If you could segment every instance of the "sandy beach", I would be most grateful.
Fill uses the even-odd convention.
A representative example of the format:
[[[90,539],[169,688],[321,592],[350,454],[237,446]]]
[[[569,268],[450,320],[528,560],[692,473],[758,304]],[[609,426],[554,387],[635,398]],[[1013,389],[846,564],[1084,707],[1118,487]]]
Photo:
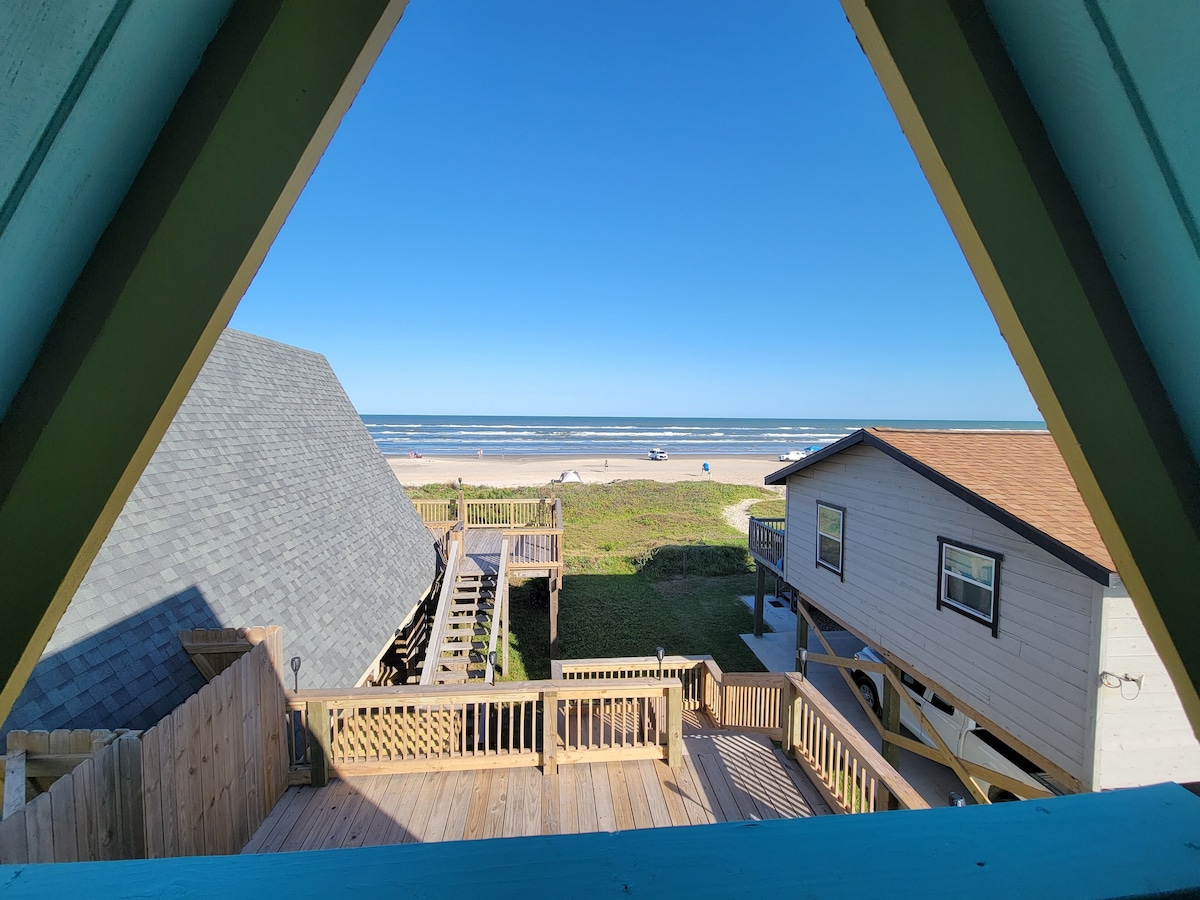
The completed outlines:
[[[585,483],[607,483],[635,479],[671,482],[710,479],[717,482],[762,486],[764,477],[786,465],[773,456],[673,456],[667,461],[651,461],[644,457],[610,457],[607,461],[601,457],[555,456],[485,456],[481,458],[470,456],[414,457],[388,457],[388,462],[399,480],[405,486],[444,483],[462,478],[464,484],[504,487],[545,485],[560,477],[565,470],[575,469]],[[705,476],[702,469],[703,462],[708,462],[712,474]]]

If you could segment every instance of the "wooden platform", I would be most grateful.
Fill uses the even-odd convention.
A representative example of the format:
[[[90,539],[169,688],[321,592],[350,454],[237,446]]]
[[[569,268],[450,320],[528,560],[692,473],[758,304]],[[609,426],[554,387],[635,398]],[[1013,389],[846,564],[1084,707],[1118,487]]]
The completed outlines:
[[[830,811],[794,763],[789,762],[763,737],[724,733],[705,733],[686,736],[684,766],[675,772],[661,762],[647,760],[562,766],[556,776],[543,776],[539,769],[527,768],[369,776],[335,780],[324,788],[291,787],[243,850],[244,854],[549,834],[566,834],[738,821],[809,817]]]
[[[498,573],[503,534],[501,529],[483,528],[472,528],[465,532],[465,553],[458,570],[460,574],[469,575],[475,574],[494,575]],[[533,570],[528,567],[534,563],[545,560],[550,553],[551,539],[548,535],[530,534],[514,540],[509,566],[520,568],[522,577],[546,577],[549,573],[548,569]]]

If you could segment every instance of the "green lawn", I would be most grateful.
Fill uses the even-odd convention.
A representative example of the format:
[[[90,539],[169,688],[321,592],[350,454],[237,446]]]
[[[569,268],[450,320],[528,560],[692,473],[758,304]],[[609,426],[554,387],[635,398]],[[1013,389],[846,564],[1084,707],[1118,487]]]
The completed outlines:
[[[723,522],[722,509],[747,498],[773,499],[776,495],[756,487],[725,485],[710,482],[665,484],[635,480],[608,485],[556,485],[556,495],[563,499],[566,572],[560,594],[560,649],[563,658],[653,655],[658,645],[671,655],[709,654],[727,671],[763,671],[762,666],[738,636],[753,629],[752,613],[737,597],[754,592],[754,578],[744,535]],[[505,680],[549,678],[548,641],[548,599],[544,579],[514,586],[511,599],[510,671]],[[464,487],[467,498],[547,497],[547,488],[492,489]],[[455,493],[451,487],[435,485],[408,490],[413,498],[450,497]]]

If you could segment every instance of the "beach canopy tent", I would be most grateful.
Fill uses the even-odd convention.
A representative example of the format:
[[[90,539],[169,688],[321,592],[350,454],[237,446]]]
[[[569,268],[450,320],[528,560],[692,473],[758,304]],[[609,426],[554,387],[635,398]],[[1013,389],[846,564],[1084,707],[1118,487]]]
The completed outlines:
[[[7,623],[0,639],[0,713],[7,711],[349,103],[404,9],[404,0],[356,0],[340,3],[203,0],[186,4],[101,0],[75,5],[37,0],[5,7],[0,20],[0,70],[11,74],[0,102],[0,284],[5,284],[0,342],[0,576]],[[986,0],[843,0],[843,7],[931,184],[1195,725],[1200,722],[1200,604],[1194,603],[1200,528],[1200,297],[1200,159],[1193,136],[1200,130],[1200,21],[1191,0],[1132,5],[1109,0]],[[1146,789],[1097,798],[1091,816],[1113,815],[1111,834],[1124,834],[1131,819],[1163,849],[1156,857],[1115,855],[1101,839],[1068,856],[1020,853],[1024,833],[1051,847],[1072,824],[1015,804],[961,814],[962,828],[989,832],[954,858],[979,874],[978,897],[1030,888],[1067,867],[1100,888],[1128,893],[1200,888],[1193,855],[1180,883],[1175,855],[1194,835],[1161,811],[1163,794]],[[612,849],[603,836],[579,836],[571,853],[546,853],[536,841],[512,845],[505,862],[545,886]],[[784,829],[836,829],[849,846],[911,845],[900,832],[921,813],[782,823]],[[707,855],[706,887],[736,883],[739,861],[719,852],[718,830]],[[62,868],[57,886],[119,878],[131,864]],[[606,865],[634,871],[650,851],[632,839],[633,852],[606,857]],[[377,852],[419,868],[430,851],[406,846]],[[778,872],[778,884],[816,883],[816,866]],[[81,428],[91,436],[90,465],[73,465]],[[944,889],[945,866],[928,867],[914,855],[907,876],[927,867]],[[333,870],[344,878],[348,867],[331,856],[305,866]],[[207,882],[193,860],[186,883],[199,892]],[[261,885],[247,872],[240,891]],[[997,863],[985,868],[977,845]]]

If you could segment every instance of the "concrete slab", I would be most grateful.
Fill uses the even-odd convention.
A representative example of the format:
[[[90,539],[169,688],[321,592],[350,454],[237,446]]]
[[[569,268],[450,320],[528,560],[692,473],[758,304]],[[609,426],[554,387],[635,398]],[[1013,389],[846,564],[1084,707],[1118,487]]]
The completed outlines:
[[[741,635],[742,639],[770,672],[794,671],[796,650],[796,615],[787,608],[772,607],[769,596],[765,601],[764,622],[773,629],[758,639],[752,634]],[[933,807],[948,806],[950,792],[961,794],[968,804],[974,803],[968,790],[949,768],[902,749],[898,769],[919,794]],[[807,678],[851,724],[878,750],[882,743],[878,733],[837,668],[832,666],[811,664]],[[825,631],[825,636],[838,656],[849,657],[862,648],[862,642],[851,633],[843,631]],[[810,634],[808,650],[814,653],[826,652],[814,634]],[[753,610],[754,599],[752,595],[739,598]]]

